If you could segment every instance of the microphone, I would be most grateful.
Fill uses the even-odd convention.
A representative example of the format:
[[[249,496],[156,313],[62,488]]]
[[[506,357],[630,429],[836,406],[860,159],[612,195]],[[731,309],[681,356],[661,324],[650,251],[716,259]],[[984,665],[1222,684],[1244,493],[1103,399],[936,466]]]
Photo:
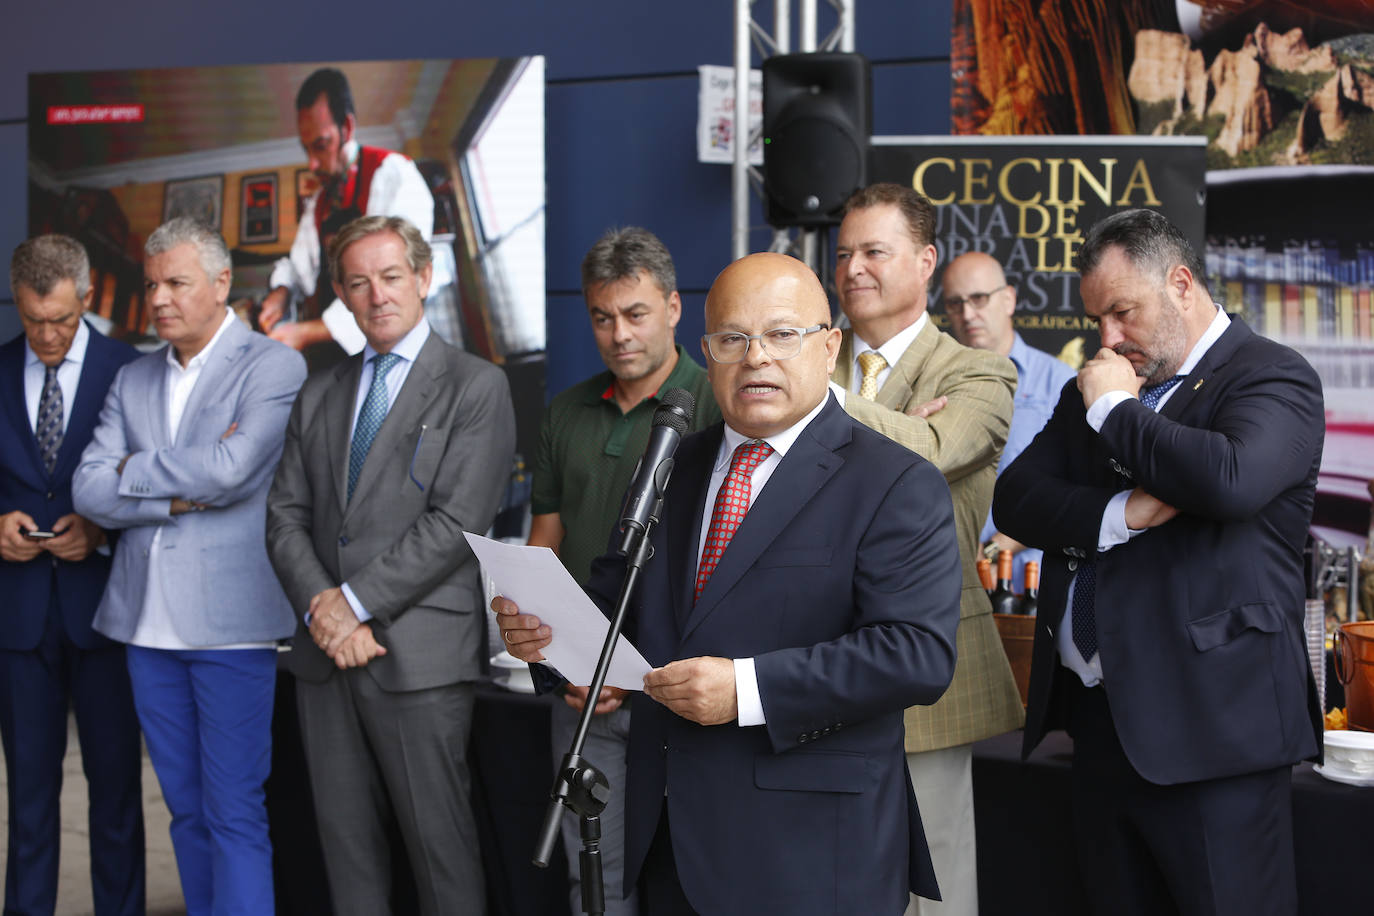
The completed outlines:
[[[620,525],[622,536],[619,552],[627,557],[633,552],[637,542],[648,534],[650,526],[657,523],[663,499],[674,464],[673,457],[683,434],[689,426],[695,407],[695,399],[691,393],[681,388],[672,388],[663,393],[660,404],[654,412],[648,445],[635,470],[626,494]]]

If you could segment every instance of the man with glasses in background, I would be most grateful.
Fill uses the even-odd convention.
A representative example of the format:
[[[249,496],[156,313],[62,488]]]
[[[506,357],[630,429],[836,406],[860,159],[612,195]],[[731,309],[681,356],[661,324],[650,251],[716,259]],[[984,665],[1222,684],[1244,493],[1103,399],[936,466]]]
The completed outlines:
[[[1049,354],[1028,345],[1012,326],[1017,303],[1017,289],[1008,283],[1002,267],[991,255],[970,251],[953,259],[944,271],[940,304],[949,318],[954,337],[967,347],[991,351],[1009,358],[1016,368],[1017,376],[1013,415],[997,471],[998,476],[1016,458],[1048,421],[1065,383],[1076,376],[1072,368]],[[995,562],[998,551],[1009,550],[1014,554],[1013,582],[1022,583],[1026,562],[1040,560],[1042,552],[1024,545],[997,531],[989,514],[979,537],[985,552]]]
[[[935,706],[908,709],[904,725],[907,760],[928,837],[944,903],[913,900],[909,913],[975,916],[978,912],[971,751],[973,742],[1015,729],[1023,723],[1023,706],[993,619],[991,604],[977,576],[978,534],[989,513],[998,457],[1007,435],[1016,376],[1011,361],[995,354],[966,348],[934,327],[926,313],[928,285],[936,265],[934,205],[909,187],[883,182],[856,192],[847,203],[838,238],[835,286],[852,330],[845,331],[833,376],[837,396],[851,416],[928,459],[943,473],[951,488],[962,567],[962,588],[956,673],[949,689]]]

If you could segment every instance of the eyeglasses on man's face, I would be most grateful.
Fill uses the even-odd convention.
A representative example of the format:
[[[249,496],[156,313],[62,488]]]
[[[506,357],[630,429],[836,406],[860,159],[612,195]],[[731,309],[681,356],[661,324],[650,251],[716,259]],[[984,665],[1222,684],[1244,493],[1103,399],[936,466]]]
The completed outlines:
[[[728,364],[741,362],[747,354],[751,341],[758,340],[766,354],[773,359],[782,360],[794,357],[800,352],[805,336],[831,327],[827,322],[807,327],[780,327],[767,330],[759,334],[751,335],[733,331],[726,331],[703,335],[703,340],[712,359],[717,363]]]
[[[977,292],[961,297],[954,296],[943,298],[939,303],[946,312],[956,313],[962,310],[967,302],[976,310],[982,310],[988,305],[992,296],[1001,291],[1008,288],[1008,283],[992,290],[984,292]]]

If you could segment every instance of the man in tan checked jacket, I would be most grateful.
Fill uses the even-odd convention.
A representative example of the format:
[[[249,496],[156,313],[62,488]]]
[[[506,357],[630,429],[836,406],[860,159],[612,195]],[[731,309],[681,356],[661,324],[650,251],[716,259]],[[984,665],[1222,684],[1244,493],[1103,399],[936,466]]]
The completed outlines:
[[[831,386],[849,414],[931,461],[945,475],[953,498],[963,577],[955,677],[946,694],[933,706],[908,708],[905,718],[907,759],[944,902],[913,899],[907,915],[976,916],[978,910],[971,763],[972,742],[1021,727],[1025,714],[995,626],[990,602],[977,577],[978,535],[991,503],[997,465],[1012,415],[1016,370],[1008,358],[965,347],[935,327],[926,314],[928,284],[936,266],[935,211],[929,201],[909,187],[879,183],[859,191],[847,202],[838,240],[835,284],[851,329],[845,331]]]

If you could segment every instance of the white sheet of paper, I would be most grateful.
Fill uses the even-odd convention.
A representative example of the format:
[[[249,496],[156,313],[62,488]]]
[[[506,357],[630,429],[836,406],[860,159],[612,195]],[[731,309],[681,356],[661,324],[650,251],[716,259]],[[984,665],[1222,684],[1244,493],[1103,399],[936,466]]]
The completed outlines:
[[[609,627],[609,621],[573,579],[551,549],[506,543],[465,532],[466,539],[500,594],[515,602],[523,612],[534,614],[552,629],[552,642],[542,650],[548,662],[574,685],[590,685]],[[622,636],[617,643],[605,681],[607,685],[633,690],[643,690],[643,677],[652,668],[634,646]]]

